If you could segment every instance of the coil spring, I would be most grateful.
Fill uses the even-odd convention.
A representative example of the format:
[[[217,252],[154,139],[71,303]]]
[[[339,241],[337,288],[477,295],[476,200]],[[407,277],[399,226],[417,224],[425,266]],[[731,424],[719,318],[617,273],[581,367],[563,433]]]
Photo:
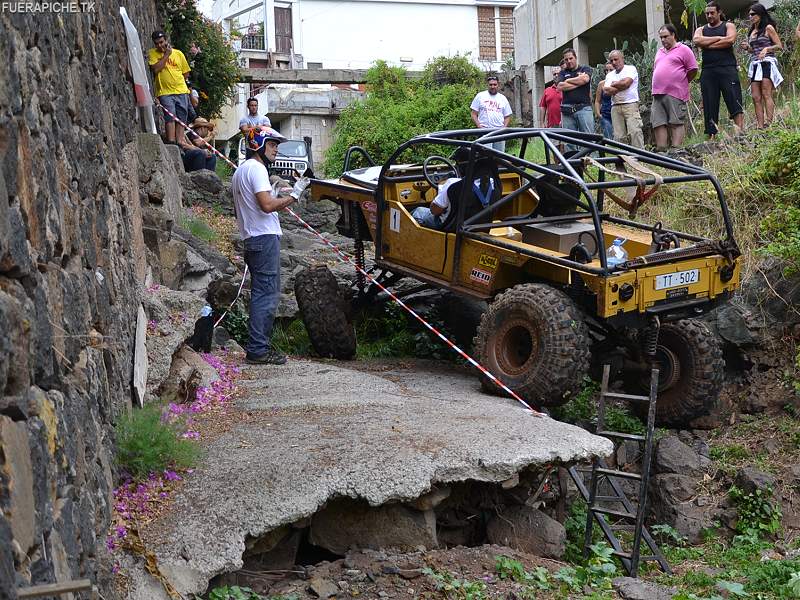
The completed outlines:
[[[652,359],[655,355],[657,350],[660,326],[660,322],[656,316],[650,326],[643,332],[642,343],[643,349],[645,356]]]
[[[359,292],[363,292],[366,286],[366,278],[363,272],[365,269],[365,253],[363,240],[357,238],[354,245],[354,258],[357,269],[356,270],[356,281]]]

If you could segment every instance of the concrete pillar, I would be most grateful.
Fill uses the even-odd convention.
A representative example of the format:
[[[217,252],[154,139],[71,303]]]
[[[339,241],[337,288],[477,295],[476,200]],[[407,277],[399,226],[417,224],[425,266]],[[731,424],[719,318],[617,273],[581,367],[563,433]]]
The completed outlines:
[[[589,65],[589,47],[588,42],[585,38],[577,37],[573,39],[573,47],[575,51],[578,65]]]
[[[658,30],[665,22],[664,7],[663,0],[645,0],[646,19],[648,40],[658,40]]]
[[[539,119],[539,113],[538,104],[544,92],[546,80],[545,77],[545,65],[536,63],[533,68],[532,104],[533,120],[537,127],[545,127],[546,123],[541,123]]]

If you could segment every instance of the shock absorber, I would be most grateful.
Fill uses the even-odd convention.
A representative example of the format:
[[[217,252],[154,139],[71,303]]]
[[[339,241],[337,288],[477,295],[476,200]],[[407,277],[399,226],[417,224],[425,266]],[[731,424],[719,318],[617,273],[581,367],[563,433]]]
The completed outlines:
[[[658,316],[653,315],[648,326],[644,331],[642,337],[642,350],[645,357],[648,362],[652,362],[655,357],[658,345],[658,341],[660,326],[660,321]]]
[[[366,285],[366,279],[363,273],[365,269],[365,253],[363,240],[359,238],[355,240],[354,249],[354,258],[357,269],[356,270],[356,281],[359,294],[364,292]]]

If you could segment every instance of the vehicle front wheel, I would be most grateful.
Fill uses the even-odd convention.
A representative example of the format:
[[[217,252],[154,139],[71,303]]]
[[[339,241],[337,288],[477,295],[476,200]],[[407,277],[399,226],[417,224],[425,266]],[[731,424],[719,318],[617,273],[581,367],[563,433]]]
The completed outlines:
[[[317,265],[302,270],[296,275],[294,289],[302,320],[308,333],[313,348],[320,356],[346,360],[354,357],[356,350],[356,338],[351,309],[336,279],[325,265]]]
[[[561,291],[542,284],[520,284],[497,296],[484,314],[474,341],[475,351],[479,362],[503,383],[527,401],[539,406],[559,406],[567,402],[580,390],[589,368],[590,343],[588,330],[575,303]],[[498,394],[500,389],[489,377],[481,376],[483,389]]]
[[[656,419],[659,424],[669,426],[683,426],[696,417],[707,415],[714,408],[723,384],[725,365],[719,340],[703,322],[687,319],[661,325],[655,359],[655,365],[659,370],[659,388],[656,409]],[[641,389],[649,389],[649,374],[641,383]],[[646,406],[640,405],[636,409],[646,417]]]

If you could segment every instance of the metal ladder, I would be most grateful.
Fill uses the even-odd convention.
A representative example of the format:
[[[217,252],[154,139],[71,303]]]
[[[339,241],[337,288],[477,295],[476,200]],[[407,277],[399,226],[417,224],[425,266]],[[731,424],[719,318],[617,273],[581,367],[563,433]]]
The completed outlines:
[[[637,577],[641,561],[656,561],[665,573],[672,574],[670,567],[644,523],[652,454],[658,384],[658,369],[652,369],[649,396],[623,394],[608,391],[610,364],[604,367],[597,415],[598,419],[596,435],[607,437],[613,440],[644,442],[641,474],[633,473],[610,468],[604,459],[597,457],[593,460],[589,488],[584,484],[583,474],[590,471],[570,467],[569,472],[587,504],[587,519],[584,544],[584,554],[588,555],[592,540],[593,526],[595,519],[613,549],[613,554],[619,558],[630,577]],[[615,399],[649,404],[646,435],[623,433],[605,430],[605,408],[607,399]],[[638,506],[634,507],[618,483],[618,478],[639,481]],[[632,530],[634,534],[633,544],[630,552],[625,551],[614,530]],[[601,480],[606,480],[612,491],[613,495],[598,495],[598,487]],[[642,539],[647,545],[651,554],[640,555]],[[622,505],[613,509],[600,505],[600,503],[616,503]],[[622,525],[612,523],[611,519],[630,522]]]

